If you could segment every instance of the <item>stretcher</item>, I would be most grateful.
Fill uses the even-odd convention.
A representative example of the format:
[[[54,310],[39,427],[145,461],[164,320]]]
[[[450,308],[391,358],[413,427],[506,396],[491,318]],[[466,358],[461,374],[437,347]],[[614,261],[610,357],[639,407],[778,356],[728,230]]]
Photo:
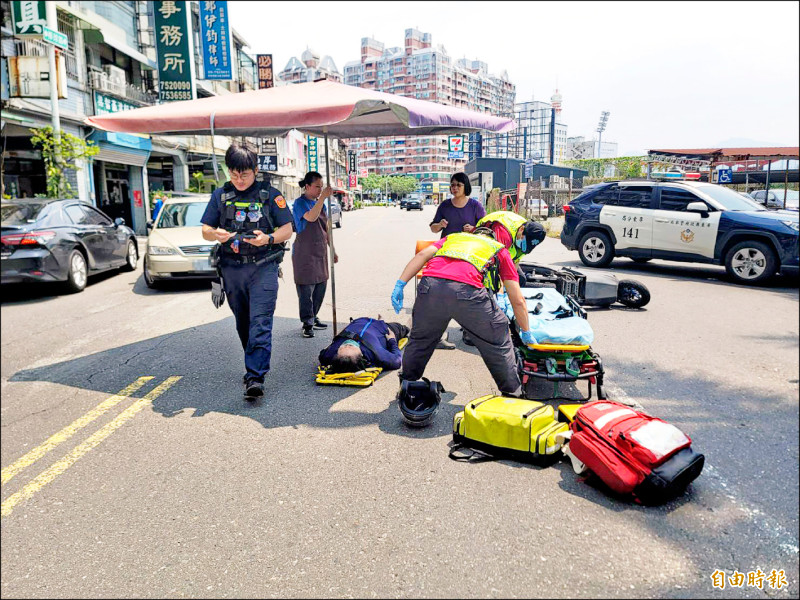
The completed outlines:
[[[320,365],[316,374],[315,382],[319,385],[333,385],[350,386],[367,387],[373,384],[374,382],[383,371],[382,367],[371,367],[352,373],[333,373],[329,374],[326,367]],[[402,338],[398,343],[398,348],[403,349],[408,342],[408,338]]]
[[[525,344],[521,341],[511,307],[502,297],[498,296],[498,303],[509,318],[512,341],[515,349],[520,377],[526,399],[541,399],[530,392],[531,385],[535,380],[548,381],[554,384],[553,400],[569,399],[559,395],[559,384],[586,381],[588,385],[588,395],[578,401],[587,402],[593,398],[594,388],[599,399],[606,399],[603,383],[604,371],[601,358],[592,349],[590,344],[593,339],[593,333],[586,320],[586,311],[570,296],[563,296],[554,289],[533,290],[522,288],[528,306],[530,327],[541,342],[530,345]]]

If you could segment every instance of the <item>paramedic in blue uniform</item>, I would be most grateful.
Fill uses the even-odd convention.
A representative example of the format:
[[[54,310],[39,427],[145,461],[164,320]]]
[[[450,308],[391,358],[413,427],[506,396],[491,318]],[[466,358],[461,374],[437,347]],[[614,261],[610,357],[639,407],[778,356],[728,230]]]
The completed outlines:
[[[201,220],[203,239],[221,243],[219,261],[225,294],[235,318],[237,331],[245,354],[245,397],[251,399],[263,396],[264,378],[270,369],[273,317],[277,298],[279,264],[283,258],[285,242],[292,236],[294,226],[292,214],[279,190],[271,186],[267,179],[257,182],[258,156],[250,148],[233,143],[226,152],[225,162],[230,172],[230,181],[212,193],[210,201]]]

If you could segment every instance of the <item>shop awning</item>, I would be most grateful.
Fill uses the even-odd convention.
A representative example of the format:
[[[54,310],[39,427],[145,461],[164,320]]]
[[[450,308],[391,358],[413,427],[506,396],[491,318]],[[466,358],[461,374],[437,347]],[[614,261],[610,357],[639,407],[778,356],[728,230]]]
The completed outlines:
[[[139,62],[146,67],[154,70],[158,67],[156,63],[140,52],[124,43],[124,33],[119,27],[97,15],[92,13],[85,12],[64,2],[57,2],[58,9],[70,14],[77,19],[77,28],[83,31],[84,41],[88,43],[105,43]]]

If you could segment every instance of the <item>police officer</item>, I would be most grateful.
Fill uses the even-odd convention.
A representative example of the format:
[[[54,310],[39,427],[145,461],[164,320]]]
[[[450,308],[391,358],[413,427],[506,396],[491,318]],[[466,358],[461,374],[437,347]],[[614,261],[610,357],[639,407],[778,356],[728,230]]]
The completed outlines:
[[[526,302],[521,291],[516,270],[508,250],[500,243],[486,236],[466,233],[453,233],[420,251],[404,268],[392,294],[392,305],[398,314],[403,304],[403,287],[425,266],[412,314],[413,318],[409,340],[403,355],[401,380],[415,381],[421,377],[438,341],[452,319],[456,320],[473,340],[500,391],[508,395],[520,396],[522,390],[507,318],[492,296],[502,281],[514,312],[523,342],[529,344],[536,343],[529,326]]]
[[[245,354],[245,399],[253,399],[263,396],[263,381],[270,368],[273,316],[277,301],[279,263],[283,260],[285,242],[291,238],[294,228],[292,214],[280,192],[269,184],[268,179],[257,181],[258,157],[250,148],[234,144],[226,151],[225,162],[230,172],[230,180],[212,193],[210,201],[201,220],[204,239],[221,243],[218,250],[219,268],[224,284],[224,290],[235,318],[237,331]]]

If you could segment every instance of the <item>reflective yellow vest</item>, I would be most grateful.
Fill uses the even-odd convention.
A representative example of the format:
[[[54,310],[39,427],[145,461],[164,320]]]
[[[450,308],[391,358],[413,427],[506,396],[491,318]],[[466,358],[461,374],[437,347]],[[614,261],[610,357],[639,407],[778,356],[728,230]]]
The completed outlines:
[[[525,254],[516,247],[515,240],[516,234],[519,228],[525,224],[527,220],[523,217],[511,211],[497,211],[487,215],[477,222],[477,227],[488,227],[491,223],[496,222],[504,226],[510,235],[512,242],[509,251],[512,259],[516,264]]]
[[[499,290],[499,280],[495,273],[489,273],[496,270],[491,268],[496,266],[495,256],[506,247],[502,244],[482,235],[462,233],[455,233],[447,236],[444,243],[434,256],[441,256],[466,261],[476,268],[484,278],[484,285],[493,291]]]

